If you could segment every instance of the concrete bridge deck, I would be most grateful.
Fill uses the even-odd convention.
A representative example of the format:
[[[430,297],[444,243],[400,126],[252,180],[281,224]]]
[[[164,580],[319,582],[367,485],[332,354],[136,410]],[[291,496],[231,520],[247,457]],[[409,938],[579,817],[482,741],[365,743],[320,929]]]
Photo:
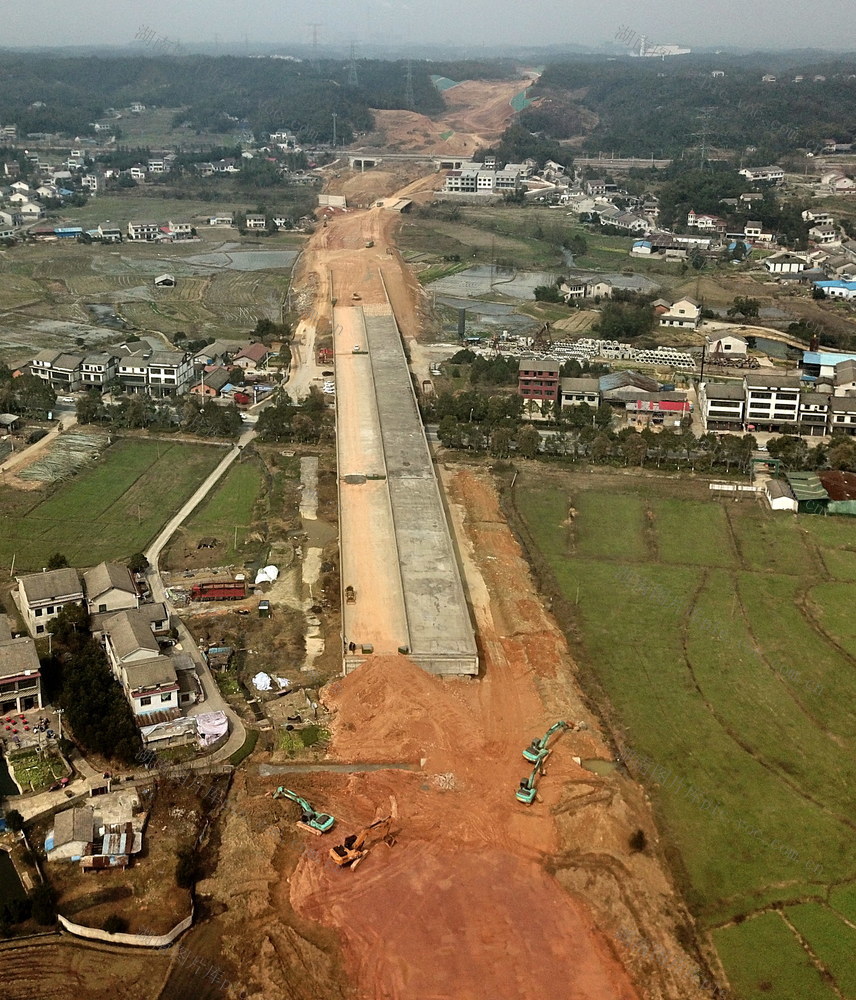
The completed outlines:
[[[370,645],[375,653],[393,653],[402,648],[426,671],[441,674],[477,674],[478,656],[459,569],[396,321],[389,306],[336,307],[337,433],[341,522],[342,586],[354,588],[355,602],[343,604],[344,638],[358,647],[344,657],[346,672],[366,660],[361,648]]]

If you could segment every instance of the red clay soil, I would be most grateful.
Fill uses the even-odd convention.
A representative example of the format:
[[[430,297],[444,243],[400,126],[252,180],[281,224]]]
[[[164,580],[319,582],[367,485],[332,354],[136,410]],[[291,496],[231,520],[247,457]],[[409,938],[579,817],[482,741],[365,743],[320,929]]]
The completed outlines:
[[[338,801],[346,803],[354,831],[393,807],[398,814],[396,846],[377,845],[355,873],[305,857],[291,879],[291,901],[297,911],[341,932],[346,963],[360,998],[407,1000],[497,997],[538,1000],[554,995],[559,982],[562,996],[590,1000],[634,1000],[637,996],[626,973],[594,925],[586,904],[566,892],[541,866],[559,847],[550,808],[561,796],[563,780],[581,772],[566,753],[557,752],[542,785],[544,800],[528,808],[515,800],[515,788],[528,769],[520,750],[548,725],[524,656],[516,663],[488,663],[488,676],[478,682],[445,680],[426,674],[403,656],[377,658],[326,689],[323,699],[337,711],[333,735],[334,756],[347,760],[424,762],[420,772],[386,770],[351,776]]]

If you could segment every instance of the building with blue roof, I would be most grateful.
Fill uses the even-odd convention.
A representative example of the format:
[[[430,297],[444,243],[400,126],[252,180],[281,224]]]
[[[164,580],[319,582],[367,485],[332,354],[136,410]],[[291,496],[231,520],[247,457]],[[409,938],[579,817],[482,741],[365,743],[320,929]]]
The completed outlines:
[[[856,361],[856,354],[852,353],[817,351],[804,351],[802,359],[802,368],[806,376],[814,378],[834,378],[836,365],[844,361]]]
[[[856,298],[856,281],[848,281],[837,279],[821,280],[812,282],[814,287],[823,290],[828,297],[834,298],[851,299]]]

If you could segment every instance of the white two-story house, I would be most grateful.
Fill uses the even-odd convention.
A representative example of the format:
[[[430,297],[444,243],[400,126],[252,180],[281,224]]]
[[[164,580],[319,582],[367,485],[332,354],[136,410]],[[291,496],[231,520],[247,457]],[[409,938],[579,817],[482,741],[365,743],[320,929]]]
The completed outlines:
[[[65,568],[28,575],[18,578],[19,606],[30,633],[36,637],[46,633],[48,624],[58,616],[65,606],[72,604],[84,605],[84,593],[77,571],[72,568]]]

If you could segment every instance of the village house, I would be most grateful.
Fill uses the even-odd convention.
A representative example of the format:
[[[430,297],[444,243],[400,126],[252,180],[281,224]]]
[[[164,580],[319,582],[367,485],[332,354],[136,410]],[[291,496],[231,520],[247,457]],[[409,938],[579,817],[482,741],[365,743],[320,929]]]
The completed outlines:
[[[94,836],[94,813],[92,807],[85,805],[78,805],[58,813],[54,816],[53,829],[49,831],[45,841],[45,850],[48,861],[77,861],[90,851]]]
[[[745,357],[747,353],[748,343],[746,339],[735,335],[728,334],[724,334],[718,337],[709,339],[708,352],[713,355],[719,355],[726,354]]]
[[[826,434],[830,411],[830,394],[819,392],[803,392],[800,397],[799,424],[800,433],[812,436]]]
[[[759,242],[769,243],[773,241],[774,237],[774,233],[768,229],[759,221],[747,221],[744,227],[743,236],[748,240]]]
[[[839,171],[833,171],[825,173],[821,177],[821,186],[825,188],[830,194],[838,196],[843,195],[848,195],[856,193],[856,181],[852,178]]]
[[[0,614],[0,716],[16,715],[42,708],[40,663],[34,640],[28,637],[11,637],[7,619],[5,615]]]
[[[821,245],[829,245],[837,242],[839,238],[838,232],[835,226],[830,224],[819,224],[811,227],[808,232],[809,239],[815,243]]]
[[[178,678],[170,657],[161,655],[159,644],[149,625],[135,611],[123,611],[101,621],[102,639],[113,673],[119,681],[135,716],[144,719],[146,725],[174,719],[180,715]]]
[[[659,325],[663,327],[676,327],[682,329],[696,329],[700,321],[701,315],[701,307],[693,298],[685,297],[673,302],[668,312],[663,313],[659,318]]]
[[[781,183],[784,179],[784,169],[777,165],[757,167],[749,167],[741,169],[739,173],[751,181],[756,182],[760,181],[765,182]]]
[[[687,216],[687,226],[691,228],[695,228],[701,231],[709,231],[724,232],[726,228],[726,222],[721,218],[712,214],[696,213],[694,209],[691,209]]]
[[[83,574],[83,582],[89,614],[118,611],[139,607],[140,599],[138,589],[128,568],[122,564],[103,562]]]
[[[66,606],[71,604],[84,605],[84,592],[76,570],[72,568],[64,568],[18,577],[19,609],[32,636],[39,636],[46,632],[48,624],[55,619]]]
[[[232,359],[232,365],[238,367],[246,371],[257,368],[264,368],[265,364],[271,353],[269,349],[264,344],[257,342],[246,346],[236,353]]]
[[[744,376],[744,384],[746,401],[745,424],[747,430],[755,429],[774,432],[780,432],[783,426],[792,426],[798,424],[800,393],[800,381],[798,377],[778,374],[755,373]]]
[[[248,230],[262,230],[266,228],[267,224],[265,215],[248,213],[245,217],[245,228]]]
[[[856,397],[847,397],[833,396],[829,398],[830,421],[830,431],[852,435],[856,434]]]
[[[701,382],[698,393],[703,425],[706,431],[739,431],[743,429],[745,402],[745,389],[742,384]]]
[[[105,352],[86,355],[82,361],[80,369],[80,388],[84,390],[95,389],[104,392],[108,385],[117,374],[117,357]]]
[[[546,403],[554,403],[559,399],[560,379],[560,363],[551,360],[537,361],[533,359],[520,359],[518,369],[518,394],[523,397],[524,401],[533,401],[542,406]]]
[[[191,394],[214,398],[218,397],[223,389],[230,383],[230,373],[228,369],[219,367],[213,367],[202,372],[200,380],[190,387]]]
[[[808,267],[808,261],[802,256],[789,252],[774,253],[763,261],[763,266],[769,273],[776,274],[787,274],[798,273]]]
[[[560,378],[560,395],[562,408],[586,404],[595,408],[600,404],[599,385],[597,378]]]
[[[160,231],[158,222],[147,222],[129,221],[127,225],[127,239],[133,241],[153,241],[157,239]]]

